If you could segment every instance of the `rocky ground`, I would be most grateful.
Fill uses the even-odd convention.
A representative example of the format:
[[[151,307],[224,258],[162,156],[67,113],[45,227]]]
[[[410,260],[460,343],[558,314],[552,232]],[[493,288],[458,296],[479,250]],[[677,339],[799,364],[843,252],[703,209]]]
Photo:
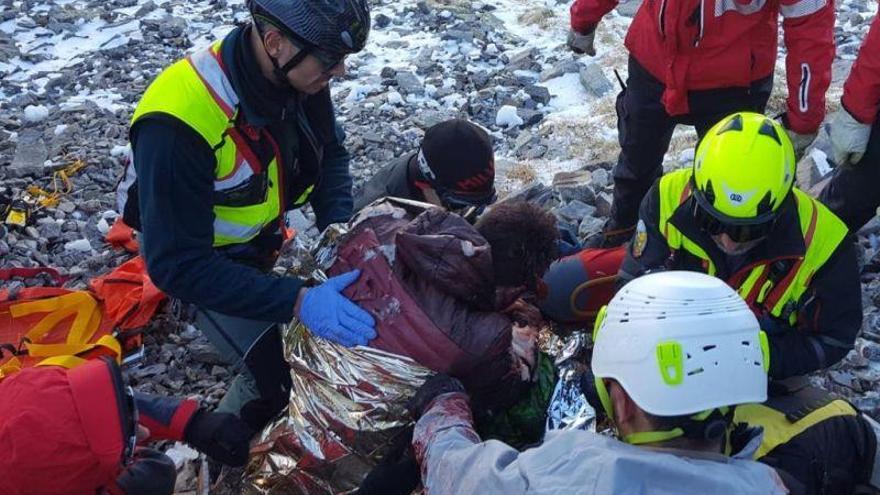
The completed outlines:
[[[406,1],[374,0],[373,29],[366,51],[351,58],[346,76],[335,85],[334,97],[348,140],[356,185],[372,175],[384,163],[416,146],[427,126],[449,117],[466,116],[487,127],[495,141],[499,187],[503,193],[527,187],[547,194],[558,216],[584,238],[598,231],[610,208],[611,166],[617,152],[614,101],[618,88],[615,71],[626,77],[626,55],[622,40],[639,0],[624,3],[603,21],[598,30],[598,54],[594,59],[574,57],[564,46],[569,3],[550,0],[497,0],[492,2],[455,0]],[[223,36],[234,22],[246,19],[242,0],[0,0],[0,203],[15,199],[32,184],[51,191],[53,173],[80,160],[86,165],[72,176],[73,187],[56,206],[33,212],[27,228],[0,229],[0,266],[54,266],[71,276],[71,287],[84,287],[88,279],[120,264],[127,256],[108,247],[102,239],[116,215],[113,190],[126,152],[128,119],[143,90],[160,70],[190,51]],[[146,358],[127,372],[138,389],[161,393],[195,395],[211,406],[222,396],[231,373],[200,333],[164,314],[148,329]],[[880,287],[879,223],[872,223],[859,234],[863,249],[864,325],[857,347],[843,363],[814,378],[876,416],[880,416],[880,397],[876,385],[880,372]],[[843,0],[838,7],[837,56],[828,108],[837,107],[842,83],[877,7],[864,0]],[[694,132],[680,127],[665,161],[668,169],[685,165],[693,157]],[[195,464],[184,462],[189,453],[175,449],[185,472],[180,478],[180,492],[195,490]],[[780,112],[784,106],[785,84],[781,59],[770,111]],[[293,215],[293,224],[308,237],[309,213]],[[39,284],[41,280],[14,280],[5,286]]]

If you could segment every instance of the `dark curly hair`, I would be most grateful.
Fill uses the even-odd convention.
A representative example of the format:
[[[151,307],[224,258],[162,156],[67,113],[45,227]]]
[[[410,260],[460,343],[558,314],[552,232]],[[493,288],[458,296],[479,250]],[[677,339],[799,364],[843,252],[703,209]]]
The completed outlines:
[[[496,287],[516,287],[523,286],[535,292],[537,280],[542,277],[551,264],[558,256],[557,240],[558,236],[557,223],[554,215],[533,204],[522,201],[510,201],[499,203],[491,207],[475,224],[476,229],[488,242],[491,248]]]

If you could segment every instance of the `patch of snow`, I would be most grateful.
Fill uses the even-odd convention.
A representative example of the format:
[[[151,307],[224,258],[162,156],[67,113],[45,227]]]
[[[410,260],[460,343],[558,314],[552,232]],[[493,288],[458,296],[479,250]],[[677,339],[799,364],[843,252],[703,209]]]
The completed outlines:
[[[367,96],[372,92],[378,89],[376,85],[370,84],[357,84],[352,86],[351,90],[346,98],[346,101],[351,102],[355,102],[363,100]]]
[[[127,109],[128,105],[116,103],[123,99],[122,95],[108,90],[98,90],[93,92],[85,88],[77,95],[71,97],[65,102],[60,105],[62,109],[75,107],[83,104],[87,101],[91,102],[101,108],[114,113],[122,109]]]
[[[99,18],[89,20],[81,19],[76,22],[77,31],[72,34],[66,32],[58,34],[41,27],[17,32],[15,20],[0,24],[0,29],[10,34],[15,33],[16,42],[22,53],[31,56],[39,56],[45,60],[36,63],[26,62],[17,57],[10,60],[8,65],[12,65],[14,69],[0,67],[5,72],[11,72],[7,79],[18,82],[32,80],[32,75],[38,73],[52,73],[59,72],[81,60],[91,52],[124,45],[131,39],[143,40],[139,19],[117,25],[112,25]]]
[[[56,126],[54,130],[54,135],[56,136],[60,135],[66,130],[68,126],[65,124],[60,124]]]
[[[28,105],[24,110],[24,117],[25,121],[33,123],[40,122],[44,120],[49,117],[49,112],[48,108],[42,105]]]
[[[389,91],[386,96],[388,103],[394,105],[400,105],[404,103],[404,99],[400,93],[396,91]]]
[[[130,156],[131,150],[130,143],[125,145],[116,145],[111,149],[110,153],[111,157],[117,158]]]
[[[504,105],[497,111],[495,123],[499,126],[504,126],[509,128],[521,125],[524,123],[523,119],[518,115],[516,107],[509,105]]]
[[[196,459],[200,456],[198,452],[190,447],[180,442],[176,442],[172,447],[165,451],[165,454],[174,462],[176,469],[181,469],[186,461],[191,461]]]
[[[100,218],[96,225],[97,230],[103,235],[105,235],[109,232],[110,228],[110,226],[108,222],[105,218]]]
[[[585,112],[588,103],[592,99],[581,83],[577,73],[568,73],[558,77],[549,80],[540,85],[548,89],[552,97],[548,105],[556,110],[563,112],[576,114],[581,116],[590,115]]]

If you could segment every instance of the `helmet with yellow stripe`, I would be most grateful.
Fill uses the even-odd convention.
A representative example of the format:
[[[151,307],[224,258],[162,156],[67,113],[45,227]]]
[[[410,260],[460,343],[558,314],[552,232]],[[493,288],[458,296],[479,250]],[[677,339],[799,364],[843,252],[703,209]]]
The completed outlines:
[[[656,417],[674,419],[667,429],[629,434],[623,439],[630,443],[650,443],[680,437],[711,439],[723,434],[732,412],[730,405],[766,401],[769,358],[768,342],[754,315],[740,296],[722,280],[699,272],[665,271],[642,276],[626,284],[598,314],[593,336],[592,375],[583,386],[588,402],[614,420],[614,407],[606,385],[607,379],[616,381],[640,409]]]

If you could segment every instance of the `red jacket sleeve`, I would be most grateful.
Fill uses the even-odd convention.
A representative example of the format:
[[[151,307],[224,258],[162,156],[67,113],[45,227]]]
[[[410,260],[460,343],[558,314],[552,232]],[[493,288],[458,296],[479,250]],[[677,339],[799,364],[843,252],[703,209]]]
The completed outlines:
[[[575,0],[570,9],[570,17],[571,29],[582,34],[592,31],[602,18],[618,4],[618,0]]]
[[[857,59],[853,65],[849,76],[844,85],[842,104],[851,115],[859,121],[865,124],[872,124],[880,110],[880,16],[876,16],[860,49]]]
[[[781,0],[779,10],[783,17],[784,39],[788,52],[786,59],[786,70],[788,89],[787,121],[792,131],[802,134],[815,133],[825,117],[825,95],[831,80],[831,66],[835,55],[834,30],[835,17],[833,0]]]

